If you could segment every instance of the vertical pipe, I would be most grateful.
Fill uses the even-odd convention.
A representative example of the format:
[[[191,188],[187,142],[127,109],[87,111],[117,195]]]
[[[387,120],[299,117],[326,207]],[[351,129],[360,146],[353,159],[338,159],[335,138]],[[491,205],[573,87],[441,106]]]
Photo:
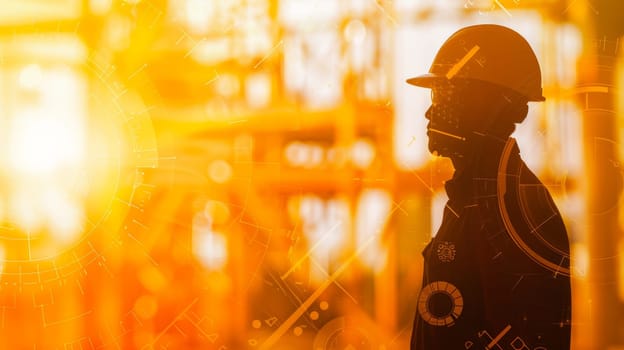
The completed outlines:
[[[397,331],[397,307],[398,303],[397,296],[397,242],[396,231],[394,227],[388,227],[386,233],[385,245],[387,246],[387,258],[386,265],[381,272],[375,275],[374,285],[375,291],[375,310],[376,320],[382,332],[382,338],[386,337],[391,339]]]
[[[622,177],[617,165],[618,156],[617,115],[615,108],[616,96],[614,87],[618,46],[617,36],[614,31],[617,21],[606,14],[615,10],[605,1],[594,4],[595,22],[594,33],[590,30],[585,39],[585,52],[579,64],[579,85],[577,89],[577,98],[583,112],[583,134],[585,170],[585,189],[587,224],[587,244],[589,252],[589,268],[588,272],[589,296],[588,304],[590,309],[589,323],[590,337],[589,341],[594,349],[607,349],[617,344],[621,320],[620,307],[617,290],[617,240],[621,235],[618,223],[618,204],[622,189]]]

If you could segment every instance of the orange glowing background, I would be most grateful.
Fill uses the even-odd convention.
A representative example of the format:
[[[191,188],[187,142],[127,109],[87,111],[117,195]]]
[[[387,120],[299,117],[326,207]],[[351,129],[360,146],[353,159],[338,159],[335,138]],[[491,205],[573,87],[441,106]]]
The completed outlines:
[[[429,102],[429,91],[405,85],[405,78],[426,72],[440,44],[458,28],[475,23],[498,23],[518,30],[532,45],[542,66],[546,103],[531,105],[528,119],[514,132],[524,159],[549,188],[566,221],[572,249],[573,349],[624,349],[624,210],[621,201],[624,59],[619,43],[624,27],[617,18],[624,10],[617,1],[561,0],[322,0],[0,0],[0,349],[407,349],[421,280],[422,258],[420,253],[440,223],[446,196],[442,184],[453,174],[449,162],[428,154],[424,114]]]

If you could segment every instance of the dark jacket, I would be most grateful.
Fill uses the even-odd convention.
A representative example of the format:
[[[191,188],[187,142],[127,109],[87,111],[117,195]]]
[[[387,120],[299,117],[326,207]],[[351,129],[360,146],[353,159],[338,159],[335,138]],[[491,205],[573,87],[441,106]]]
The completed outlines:
[[[441,227],[423,251],[424,261],[423,283],[418,302],[411,342],[411,350],[493,349],[544,350],[561,350],[570,348],[570,331],[571,303],[569,269],[569,243],[562,219],[547,189],[522,161],[514,140],[503,141],[487,138],[483,143],[468,167],[454,175],[445,185],[449,200],[445,208]]]

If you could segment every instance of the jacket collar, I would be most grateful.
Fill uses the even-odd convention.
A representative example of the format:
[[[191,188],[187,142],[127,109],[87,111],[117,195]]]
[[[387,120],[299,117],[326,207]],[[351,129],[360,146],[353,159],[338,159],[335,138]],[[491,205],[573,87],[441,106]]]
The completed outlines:
[[[481,140],[470,157],[465,167],[456,170],[452,178],[444,183],[445,189],[449,200],[447,204],[457,216],[464,207],[472,205],[476,202],[476,197],[487,195],[495,195],[496,183],[500,158],[504,147],[508,140],[513,142],[511,157],[519,157],[519,150],[517,145],[515,139],[511,138],[504,140],[487,136],[483,136]],[[493,189],[494,193],[490,193]]]

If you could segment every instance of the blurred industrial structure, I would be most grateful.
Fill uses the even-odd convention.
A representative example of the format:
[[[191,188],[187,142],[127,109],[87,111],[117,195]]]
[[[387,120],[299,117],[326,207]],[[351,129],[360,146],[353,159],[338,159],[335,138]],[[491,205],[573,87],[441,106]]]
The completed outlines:
[[[309,349],[407,349],[421,276],[421,250],[435,232],[445,200],[443,184],[452,174],[451,164],[427,153],[424,114],[429,102],[429,92],[408,88],[404,78],[426,71],[438,47],[448,35],[464,25],[496,22],[516,29],[530,41],[541,62],[546,103],[531,106],[530,116],[515,134],[523,156],[550,189],[566,221],[572,246],[574,349],[624,349],[624,253],[621,166],[624,67],[619,39],[624,32],[620,17],[624,9],[617,1],[551,0],[382,1],[378,0],[0,0],[0,218],[0,348],[13,349]]]

